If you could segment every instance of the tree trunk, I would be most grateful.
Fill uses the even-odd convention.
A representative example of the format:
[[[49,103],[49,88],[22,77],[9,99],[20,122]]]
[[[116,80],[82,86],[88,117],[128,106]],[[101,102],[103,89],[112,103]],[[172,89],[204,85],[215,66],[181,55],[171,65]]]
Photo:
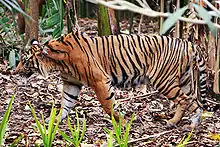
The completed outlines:
[[[37,39],[38,39],[38,24],[39,12],[41,5],[45,3],[45,0],[29,0],[28,2],[28,6],[26,10],[26,13],[29,14],[30,18],[31,16],[33,20],[25,19],[25,41],[27,44],[28,40]]]
[[[98,35],[100,36],[109,35],[113,34],[111,32],[111,28],[110,26],[108,14],[107,9],[105,6],[101,5],[97,6],[99,7],[98,12]]]
[[[74,14],[75,16],[74,11],[74,4],[75,0],[68,0],[66,5],[67,11],[67,25],[68,33],[72,32],[72,28],[73,28],[75,23],[74,18]]]
[[[29,21],[27,19],[25,22],[25,20],[24,16],[20,13],[18,12],[16,19],[17,25],[17,26],[19,33],[25,33],[25,26],[26,21]],[[39,2],[37,7],[35,8],[39,7],[39,10],[41,10],[42,5],[45,4],[45,0],[36,0]],[[25,4],[21,1],[23,0],[19,0],[17,1],[19,5],[22,9],[24,12],[25,10]],[[30,9],[28,8],[26,7],[26,9]],[[30,13],[29,11],[28,15]],[[26,12],[28,12],[27,10]]]
[[[220,94],[220,39],[218,39],[217,52],[217,56],[216,60],[215,64],[216,62],[215,71],[214,86],[214,89],[213,89],[215,93]]]
[[[25,23],[24,16],[20,13],[18,13],[16,19],[17,24],[18,28],[17,26],[19,33],[24,33],[25,31]],[[21,0],[18,0],[18,3],[20,7],[21,7],[23,11],[25,11],[25,7]]]

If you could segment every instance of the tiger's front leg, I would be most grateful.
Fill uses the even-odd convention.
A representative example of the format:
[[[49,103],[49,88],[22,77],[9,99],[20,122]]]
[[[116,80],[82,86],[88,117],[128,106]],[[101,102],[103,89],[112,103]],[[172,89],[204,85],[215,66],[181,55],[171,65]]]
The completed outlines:
[[[97,98],[101,104],[104,110],[109,116],[111,116],[112,112],[114,117],[117,121],[119,120],[119,116],[117,112],[115,112],[113,106],[115,102],[114,95],[113,87],[112,87],[108,84],[106,83],[109,83],[104,81],[100,81],[95,84],[93,88],[97,96]]]
[[[78,96],[80,92],[82,85],[78,83],[74,82],[76,83],[72,83],[70,82],[64,81],[63,85],[62,98],[62,102],[61,100],[62,106],[62,113],[61,118],[60,122],[61,121],[67,117],[67,116],[74,107],[75,106],[75,102],[78,98]]]

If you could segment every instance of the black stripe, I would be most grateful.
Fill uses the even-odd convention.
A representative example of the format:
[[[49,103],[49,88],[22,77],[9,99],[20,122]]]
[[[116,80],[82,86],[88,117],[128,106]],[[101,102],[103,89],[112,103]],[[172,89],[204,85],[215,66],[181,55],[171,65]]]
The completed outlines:
[[[113,91],[110,96],[107,98],[105,99],[108,100],[112,99],[112,98],[114,95]]]
[[[65,105],[63,108],[64,109],[65,109],[68,113],[70,109],[68,107],[67,109]]]
[[[171,100],[175,100],[176,98],[181,96],[180,94],[179,96],[181,89],[178,89],[178,91],[175,95],[174,97],[170,98],[167,99]]]
[[[127,68],[127,70],[128,68],[131,74],[131,71],[127,63],[127,61],[126,61],[122,52],[121,44],[124,44],[122,43],[121,43],[119,38],[118,37],[117,35],[117,39],[119,43],[119,49],[118,47],[122,60]],[[124,49],[124,48],[123,47],[123,49]]]
[[[111,83],[114,87],[117,83],[118,85],[118,81],[117,77],[113,71],[111,65],[110,67],[110,72],[112,79],[112,83]]]
[[[67,39],[66,41],[69,46],[71,46],[72,49],[74,49],[72,43],[70,43]]]
[[[77,100],[78,100],[78,96],[75,96],[68,93],[64,91],[65,94],[72,99]],[[66,100],[70,102],[72,101]]]
[[[104,66],[105,71],[107,71],[107,66],[106,68],[107,62],[106,56],[107,58],[106,54],[105,41],[105,37],[100,38],[102,39],[102,43],[101,41],[102,45],[103,55],[103,57],[100,56],[99,51],[96,52],[98,53],[102,66]],[[103,64],[102,62],[103,59]]]
[[[89,79],[87,72],[85,67],[84,66],[84,71],[86,76],[87,84],[87,86],[90,86]]]
[[[130,37],[128,36],[126,36],[127,44],[128,48],[126,49],[131,53],[129,54],[133,55],[133,53],[130,46],[131,41],[130,43]]]
[[[79,78],[78,79],[80,82],[81,80],[81,76],[77,67],[77,65],[75,65],[76,73],[77,73]]]
[[[73,34],[73,37],[79,47],[80,47],[81,51],[85,52],[84,51],[82,47],[81,44],[76,37],[77,36]]]
[[[83,35],[82,37],[83,39],[86,43],[88,47],[90,52],[92,55],[93,57],[94,55],[92,49],[89,42],[88,43],[87,37],[86,39]]]

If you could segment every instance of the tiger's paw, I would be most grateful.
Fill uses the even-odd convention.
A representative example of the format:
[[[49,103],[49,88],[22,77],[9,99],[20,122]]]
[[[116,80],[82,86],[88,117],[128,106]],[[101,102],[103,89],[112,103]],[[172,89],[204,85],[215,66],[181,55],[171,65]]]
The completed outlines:
[[[167,127],[170,128],[176,128],[176,124],[179,122],[172,119],[171,119],[167,121]]]

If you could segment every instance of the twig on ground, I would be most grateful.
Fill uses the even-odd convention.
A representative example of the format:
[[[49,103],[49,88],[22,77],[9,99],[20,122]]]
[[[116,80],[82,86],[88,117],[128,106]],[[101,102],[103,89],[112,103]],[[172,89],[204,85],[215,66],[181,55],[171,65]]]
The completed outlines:
[[[146,139],[158,137],[165,134],[172,132],[174,130],[168,130],[170,131],[165,131],[157,134],[145,136],[145,137],[132,140],[128,141],[128,145],[129,144],[140,141],[146,140]],[[117,144],[116,146],[118,146]]]
[[[158,91],[151,91],[153,92],[146,93],[142,95],[138,95],[132,98],[136,99],[142,97],[153,95],[158,93]]]
[[[130,97],[122,99],[117,100],[117,102],[122,102],[127,101],[131,99],[135,99],[139,98],[153,95],[159,92],[157,91],[151,91],[153,92],[146,93],[142,95],[138,95],[133,97]]]

